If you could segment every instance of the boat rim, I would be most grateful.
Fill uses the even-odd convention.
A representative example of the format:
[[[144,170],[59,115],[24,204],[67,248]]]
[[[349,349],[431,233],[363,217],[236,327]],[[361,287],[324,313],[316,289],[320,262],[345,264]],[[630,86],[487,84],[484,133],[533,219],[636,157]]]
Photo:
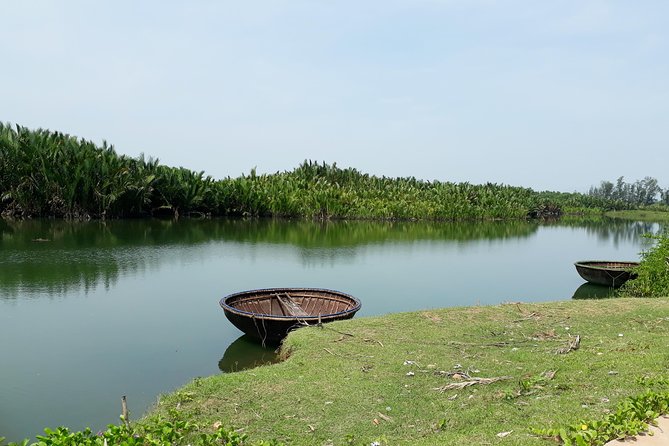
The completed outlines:
[[[220,299],[219,304],[225,311],[244,316],[255,317],[261,317],[265,319],[282,320],[316,320],[344,315],[357,312],[361,307],[361,301],[353,296],[343,292],[334,290],[319,288],[264,288],[242,291],[228,295]],[[335,313],[330,313],[318,315],[298,316],[285,316],[262,313],[252,312],[241,310],[230,305],[225,302],[229,299],[243,295],[255,293],[278,293],[287,291],[300,291],[323,292],[328,293],[349,299],[354,303],[353,307],[343,311]]]
[[[600,270],[606,270],[615,269],[626,270],[629,268],[633,268],[639,265],[641,263],[637,261],[622,261],[600,260],[582,260],[574,263],[574,265],[578,267],[578,266],[588,268]],[[605,264],[618,264],[625,265],[627,266],[615,267],[599,266],[598,263]]]

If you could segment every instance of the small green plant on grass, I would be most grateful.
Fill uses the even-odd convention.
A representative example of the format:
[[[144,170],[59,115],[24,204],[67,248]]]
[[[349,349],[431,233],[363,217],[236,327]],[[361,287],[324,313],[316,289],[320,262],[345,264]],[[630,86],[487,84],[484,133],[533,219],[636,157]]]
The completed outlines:
[[[513,400],[520,397],[533,395],[544,388],[555,375],[556,371],[549,371],[537,375],[523,378],[518,381],[518,388],[512,391],[508,391],[504,395],[505,400]]]
[[[534,434],[544,437],[552,438],[562,441],[564,445],[589,446],[600,446],[611,440],[624,438],[628,436],[634,436],[646,431],[651,423],[658,417],[669,412],[669,392],[659,392],[649,390],[638,396],[628,398],[620,403],[615,412],[609,414],[602,420],[583,420],[571,425],[557,428],[541,429],[531,429]],[[669,382],[664,378],[656,382]]]
[[[194,394],[193,392],[177,391],[175,394],[178,403],[184,403],[189,402],[193,400]]]
[[[661,376],[656,377],[646,376],[638,378],[638,383],[648,388],[657,387],[655,386],[664,387],[669,387],[669,377]]]
[[[170,410],[168,419],[159,418],[156,422],[136,427],[125,424],[122,418],[120,425],[109,425],[106,430],[95,433],[89,428],[72,433],[67,427],[59,427],[54,430],[48,428],[44,430],[45,434],[36,436],[38,442],[30,443],[27,439],[17,443],[11,442],[5,446],[103,446],[112,445],[135,446],[179,446],[183,445],[202,446],[218,445],[227,446],[281,446],[277,441],[262,441],[250,442],[247,435],[221,426],[215,426],[214,432],[203,432],[198,425],[185,418],[183,414],[175,410]],[[4,438],[0,436],[0,445],[4,444]]]

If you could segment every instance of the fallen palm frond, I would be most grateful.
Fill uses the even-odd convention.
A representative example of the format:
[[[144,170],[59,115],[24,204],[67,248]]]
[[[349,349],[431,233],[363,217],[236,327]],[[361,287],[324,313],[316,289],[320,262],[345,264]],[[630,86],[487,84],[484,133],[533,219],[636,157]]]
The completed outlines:
[[[509,376],[501,376],[503,377],[483,378],[471,377],[466,381],[459,382],[450,384],[432,389],[440,392],[444,392],[448,390],[458,389],[462,389],[470,386],[477,385],[486,385],[494,383],[505,380],[509,380],[513,378]]]
[[[580,335],[576,335],[570,342],[566,347],[559,348],[556,352],[556,354],[566,354],[572,351],[578,350],[580,346]]]
[[[550,380],[554,379],[555,376],[557,372],[557,370],[548,370],[550,371],[543,372],[541,375],[542,378],[549,381]]]

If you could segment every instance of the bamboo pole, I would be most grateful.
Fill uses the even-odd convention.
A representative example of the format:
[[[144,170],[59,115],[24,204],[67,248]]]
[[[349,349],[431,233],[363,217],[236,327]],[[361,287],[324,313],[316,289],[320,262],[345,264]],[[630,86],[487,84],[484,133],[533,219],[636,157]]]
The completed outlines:
[[[127,406],[126,395],[122,396],[122,417],[125,424],[127,428],[130,428],[129,415],[128,408],[127,410]]]

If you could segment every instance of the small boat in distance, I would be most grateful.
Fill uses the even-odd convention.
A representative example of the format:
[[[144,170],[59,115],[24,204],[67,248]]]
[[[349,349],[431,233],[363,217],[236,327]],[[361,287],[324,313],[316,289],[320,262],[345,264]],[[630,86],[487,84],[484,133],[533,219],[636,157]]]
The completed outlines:
[[[632,273],[632,269],[639,265],[639,262],[616,261],[580,261],[575,263],[576,270],[582,278],[591,283],[617,288],[624,284],[628,280],[633,279],[637,277],[636,273]]]
[[[240,330],[265,344],[277,344],[286,336],[289,331],[302,326],[311,325],[352,318],[361,307],[360,301],[354,297],[338,291],[312,288],[269,288],[240,292],[229,295],[220,300],[220,305],[223,309],[228,320]]]

